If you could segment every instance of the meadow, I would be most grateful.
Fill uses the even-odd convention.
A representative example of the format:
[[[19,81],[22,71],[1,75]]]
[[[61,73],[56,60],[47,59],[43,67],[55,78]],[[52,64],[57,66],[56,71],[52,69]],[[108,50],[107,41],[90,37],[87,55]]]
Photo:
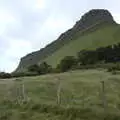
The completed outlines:
[[[47,120],[119,120],[120,118],[120,75],[119,73],[115,74],[115,75],[102,69],[92,69],[90,70],[80,70],[72,71],[64,73],[57,74],[45,75],[33,77],[25,77],[9,79],[0,80],[0,120],[40,120],[38,119]],[[24,96],[26,100],[26,101],[18,103],[17,103],[13,100],[17,97],[15,93],[17,86],[22,85],[20,84],[24,85]],[[103,80],[104,82],[104,92],[103,89]],[[58,101],[58,96],[59,98],[59,104]]]

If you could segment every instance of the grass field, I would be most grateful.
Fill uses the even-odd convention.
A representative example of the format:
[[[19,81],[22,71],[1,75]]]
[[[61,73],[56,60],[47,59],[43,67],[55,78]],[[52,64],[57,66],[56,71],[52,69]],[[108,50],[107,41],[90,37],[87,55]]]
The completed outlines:
[[[101,119],[110,120],[119,120],[120,118],[120,113],[119,115],[120,109],[120,74],[118,74],[114,75],[104,70],[98,69],[100,70],[91,70],[73,71],[65,73],[49,75],[38,76],[34,77],[25,77],[16,79],[0,80],[0,96],[1,100],[0,105],[0,120],[40,120],[38,119],[47,120],[103,120]],[[31,100],[27,103],[21,104],[21,105],[9,102],[5,100],[3,100],[3,98],[5,99],[8,93],[9,88],[14,85],[21,84],[19,83],[24,83],[25,91],[25,95]],[[61,88],[61,92],[60,94],[61,98],[61,102],[59,106],[57,103],[57,97],[58,83],[60,83]],[[102,86],[101,81],[104,81],[105,85],[105,91],[103,94],[102,90]],[[7,96],[7,100],[11,99],[12,96],[8,97]],[[104,98],[105,106],[103,106],[103,105],[103,100]]]

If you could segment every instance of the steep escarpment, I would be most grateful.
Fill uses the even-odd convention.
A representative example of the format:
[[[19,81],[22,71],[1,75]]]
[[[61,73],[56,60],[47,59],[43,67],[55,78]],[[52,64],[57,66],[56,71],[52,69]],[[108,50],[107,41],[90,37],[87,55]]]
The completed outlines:
[[[118,26],[117,25],[113,19],[113,18],[109,11],[102,9],[94,9],[92,10],[91,10],[82,16],[80,20],[76,22],[76,24],[70,29],[64,33],[60,35],[60,37],[56,40],[50,44],[40,50],[37,51],[29,54],[22,58],[21,57],[20,63],[17,69],[16,68],[16,72],[19,72],[24,70],[29,66],[33,64],[38,64],[42,61],[47,60],[45,61],[49,62],[49,57],[53,56],[52,60],[53,58],[54,60],[55,58],[57,62],[61,59],[56,59],[58,58],[59,58],[59,54],[56,53],[60,51],[63,47],[69,47],[69,44],[72,44],[73,41],[79,40],[79,43],[80,41],[82,45],[82,38],[83,36],[87,36],[89,34],[94,34],[92,33],[100,29],[105,27],[110,25],[114,26]],[[63,53],[61,58],[65,56],[70,51],[66,52],[66,50],[64,55]],[[57,54],[58,57],[56,57],[54,58],[54,56]],[[99,40],[99,35],[98,38]],[[89,42],[89,37],[88,40]],[[74,47],[76,47],[75,45]],[[77,51],[79,51],[78,49]]]
[[[76,23],[73,28],[73,29],[78,30],[82,30],[87,28],[92,25],[93,25],[98,22],[104,21],[105,23],[105,21],[108,22],[113,22],[114,21],[112,16],[108,10],[104,10],[103,8],[103,10],[99,9],[94,9],[96,10],[92,10],[83,15],[79,21],[77,22]]]

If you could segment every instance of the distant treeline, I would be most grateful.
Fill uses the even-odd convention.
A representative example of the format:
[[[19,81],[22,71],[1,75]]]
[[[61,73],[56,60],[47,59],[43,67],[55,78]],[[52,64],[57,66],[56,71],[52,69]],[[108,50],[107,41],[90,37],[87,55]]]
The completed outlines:
[[[52,73],[65,72],[72,69],[84,69],[101,67],[104,68],[107,66],[107,68],[112,69],[110,70],[115,69],[120,70],[120,65],[118,65],[120,61],[120,43],[112,45],[110,45],[106,47],[101,47],[94,50],[83,50],[78,53],[76,57],[72,56],[67,56],[63,58],[57,66],[56,68],[52,68],[52,66],[47,64],[46,62],[42,62],[41,64],[35,64],[28,67],[27,72],[13,73],[12,74],[1,72],[0,74],[0,78],[8,78],[15,77],[28,76],[32,76],[45,74]],[[110,64],[111,63],[113,64]]]
[[[12,77],[10,73],[0,72],[0,78],[4,79],[7,78],[11,78]]]
[[[106,47],[102,47],[98,48],[95,50],[84,50],[79,52],[78,55],[79,62],[83,65],[90,64],[95,64],[99,62],[106,63],[112,63],[119,62],[120,60],[120,43],[117,44],[111,45],[110,45]]]

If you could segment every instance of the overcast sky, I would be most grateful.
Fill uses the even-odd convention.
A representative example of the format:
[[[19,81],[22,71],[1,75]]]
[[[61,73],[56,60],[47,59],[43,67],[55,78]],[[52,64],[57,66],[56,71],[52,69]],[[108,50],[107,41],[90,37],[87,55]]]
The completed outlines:
[[[120,23],[120,0],[0,0],[0,71],[4,71],[9,72],[13,71],[17,66],[20,60],[20,58],[33,51],[34,51],[38,50],[57,38],[60,34],[70,28],[74,25],[76,21],[80,19],[81,15],[93,8],[101,8],[108,9],[112,14],[115,20],[119,23]]]

